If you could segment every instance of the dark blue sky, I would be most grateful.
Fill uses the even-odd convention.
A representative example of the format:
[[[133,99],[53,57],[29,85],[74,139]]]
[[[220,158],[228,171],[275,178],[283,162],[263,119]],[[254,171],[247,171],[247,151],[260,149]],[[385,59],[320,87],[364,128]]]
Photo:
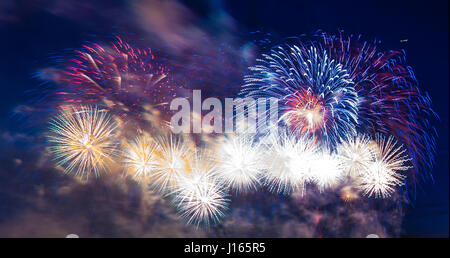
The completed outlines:
[[[222,11],[228,13],[236,22],[238,29],[242,28],[242,32],[259,30],[272,33],[276,37],[285,37],[314,32],[319,29],[329,32],[336,32],[341,29],[348,33],[362,34],[369,39],[376,38],[381,40],[386,49],[405,49],[407,54],[407,63],[413,67],[422,89],[428,91],[433,101],[433,107],[440,117],[440,121],[436,125],[439,134],[438,149],[436,157],[436,166],[433,172],[435,183],[426,182],[418,192],[415,207],[409,208],[403,225],[407,236],[448,236],[448,200],[449,114],[448,98],[449,82],[449,54],[448,1],[280,1],[256,0],[254,1],[229,1],[219,2],[197,1],[182,1],[197,14],[201,23],[208,28],[208,17]],[[52,1],[21,1],[21,5],[6,1],[4,6],[0,4],[0,48],[2,52],[0,60],[0,77],[2,92],[0,107],[0,131],[19,131],[23,129],[17,121],[11,118],[13,108],[27,101],[26,91],[38,87],[39,81],[31,77],[38,69],[51,65],[50,57],[55,53],[60,53],[69,48],[76,48],[93,34],[102,36],[114,31],[114,26],[118,26],[123,30],[134,26],[109,17],[108,8],[126,8],[126,1],[99,1],[98,5],[88,5],[84,13],[77,16],[69,16],[61,15],[47,4]],[[399,41],[407,38],[407,42]]]

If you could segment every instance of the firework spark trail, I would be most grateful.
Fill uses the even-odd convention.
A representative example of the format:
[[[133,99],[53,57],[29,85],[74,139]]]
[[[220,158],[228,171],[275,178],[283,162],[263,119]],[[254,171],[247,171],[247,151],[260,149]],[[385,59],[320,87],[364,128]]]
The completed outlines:
[[[49,129],[51,133],[48,137],[48,140],[51,145],[49,149],[57,161],[57,165],[64,167],[67,174],[75,171],[75,175],[88,178],[92,172],[98,177],[100,170],[106,169],[106,163],[112,161],[112,157],[115,153],[116,144],[114,139],[117,127],[107,112],[91,106],[82,106],[78,109],[74,108],[61,111],[60,114],[50,121],[50,125]]]
[[[356,188],[352,186],[344,186],[340,191],[340,198],[347,203],[352,202],[358,199],[359,198],[359,194]]]

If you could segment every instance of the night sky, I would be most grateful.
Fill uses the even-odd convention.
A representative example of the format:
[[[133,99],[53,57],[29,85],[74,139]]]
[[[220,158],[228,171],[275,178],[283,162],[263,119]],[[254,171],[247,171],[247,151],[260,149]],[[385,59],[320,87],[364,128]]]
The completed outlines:
[[[190,12],[190,22],[212,35],[223,34],[227,30],[241,37],[249,32],[260,31],[271,34],[274,39],[282,39],[286,37],[313,33],[318,30],[334,33],[341,29],[350,34],[361,34],[368,39],[377,39],[382,41],[383,49],[406,49],[407,64],[413,68],[421,88],[429,93],[433,103],[433,108],[441,119],[435,123],[439,136],[436,157],[436,165],[432,172],[434,179],[434,183],[429,180],[420,184],[414,204],[407,206],[402,228],[402,235],[410,237],[448,237],[449,163],[449,108],[448,104],[449,88],[449,52],[448,1],[282,1],[257,0],[253,1],[180,1]],[[23,117],[16,115],[17,106],[26,104],[30,97],[30,90],[37,90],[42,82],[34,76],[39,70],[53,65],[54,57],[70,49],[79,48],[83,41],[95,38],[108,39],[113,33],[135,34],[137,38],[151,38],[147,28],[136,20],[132,12],[132,1],[53,1],[49,0],[25,1],[2,0],[0,4],[0,48],[2,52],[0,60],[0,80],[2,89],[0,107],[0,134],[2,147],[0,157],[0,174],[9,169],[10,156],[5,153],[9,149],[19,152],[25,150],[27,135],[31,135],[41,130],[27,124]],[[27,202],[16,203],[12,193],[6,193],[0,188],[0,229],[14,214],[18,214]],[[232,25],[230,30],[220,26],[229,19]],[[16,136],[22,139],[16,143]]]

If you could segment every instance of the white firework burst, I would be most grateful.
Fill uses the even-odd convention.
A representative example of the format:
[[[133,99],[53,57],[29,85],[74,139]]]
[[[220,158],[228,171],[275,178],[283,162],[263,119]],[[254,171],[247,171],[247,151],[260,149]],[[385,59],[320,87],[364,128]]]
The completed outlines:
[[[264,160],[265,169],[264,176],[264,181],[270,191],[280,193],[288,194],[293,191],[300,189],[303,190],[305,185],[310,179],[311,166],[316,156],[317,148],[310,138],[306,136],[296,137],[283,131],[279,134],[273,133],[269,134],[263,141],[267,149],[265,153]]]
[[[134,178],[145,179],[149,177],[151,173],[155,171],[158,165],[157,154],[159,150],[159,146],[148,134],[143,134],[138,136],[132,141],[126,144],[123,153],[123,160],[122,162],[127,171],[132,174]]]
[[[100,171],[107,169],[106,164],[112,161],[112,156],[116,155],[116,140],[115,140],[117,124],[111,118],[107,112],[91,106],[81,106],[79,107],[74,107],[61,111],[60,114],[50,121],[50,125],[49,129],[51,133],[47,138],[51,145],[49,149],[57,163],[57,164],[63,166],[67,174],[75,171],[75,176],[88,179],[91,173],[98,177]]]
[[[261,155],[261,149],[260,144],[254,142],[254,137],[251,135],[233,135],[226,138],[224,143],[221,144],[217,152],[215,160],[217,163],[217,169],[216,176],[228,187],[232,188],[238,192],[245,191],[249,189],[255,189],[259,184],[259,179],[260,173],[263,167],[263,155]]]
[[[395,190],[395,187],[403,185],[406,177],[399,172],[410,169],[411,167],[405,164],[410,160],[405,153],[406,151],[402,146],[397,144],[397,142],[393,136],[385,137],[381,135],[377,135],[376,140],[376,146],[374,147],[375,153],[375,160],[371,164],[364,174],[360,176],[358,185],[364,194],[369,197],[373,196],[376,198],[385,198],[390,197]]]
[[[346,173],[349,177],[354,178],[364,173],[368,169],[374,158],[374,152],[370,144],[370,138],[364,135],[351,138],[347,141],[340,144],[337,149],[339,158],[341,159],[343,168]]]
[[[172,193],[180,215],[187,220],[187,224],[193,224],[197,226],[201,224],[208,226],[219,222],[224,215],[230,201],[227,197],[224,186],[214,176],[215,170],[214,166],[209,162],[203,160],[202,155],[197,153],[194,158],[194,162],[191,170],[183,175],[183,177],[174,189],[173,193]]]
[[[338,184],[342,180],[343,172],[342,166],[342,162],[337,155],[332,154],[329,150],[324,150],[316,155],[312,163],[311,170],[311,177],[312,181],[317,185],[320,191]]]
[[[190,145],[184,143],[182,139],[172,135],[167,136],[169,137],[160,137],[157,139],[160,149],[157,153],[158,155],[156,168],[151,181],[151,185],[159,192],[164,194],[168,193],[178,184],[185,173],[190,170],[190,162],[193,153]]]

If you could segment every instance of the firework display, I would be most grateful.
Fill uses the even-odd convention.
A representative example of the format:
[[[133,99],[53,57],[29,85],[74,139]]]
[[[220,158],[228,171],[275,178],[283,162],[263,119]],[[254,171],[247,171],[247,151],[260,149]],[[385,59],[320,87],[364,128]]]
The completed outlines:
[[[151,50],[134,48],[120,39],[107,48],[99,45],[85,46],[65,72],[62,89],[57,93],[64,108],[50,123],[50,152],[65,171],[86,178],[106,169],[109,162],[118,161],[119,167],[134,179],[172,201],[181,216],[190,224],[207,226],[219,223],[228,208],[231,193],[242,195],[265,188],[272,193],[288,195],[298,192],[306,195],[310,188],[318,189],[319,194],[325,191],[337,191],[345,202],[363,198],[388,198],[409,180],[416,184],[418,177],[424,177],[432,166],[436,135],[430,123],[434,115],[429,97],[421,92],[411,68],[404,65],[402,52],[378,51],[376,46],[343,35],[331,36],[323,33],[310,40],[276,46],[258,59],[255,65],[249,68],[238,96],[254,98],[278,98],[277,111],[280,115],[274,130],[263,134],[227,134],[222,137],[199,135],[172,135],[169,126],[145,131],[142,123],[134,130],[117,125],[114,118],[140,119],[144,112],[141,108],[147,104],[156,105],[169,101],[177,95],[176,84],[168,79],[169,69],[159,64]],[[121,139],[120,152],[116,137]],[[119,135],[119,130],[128,132]]]

